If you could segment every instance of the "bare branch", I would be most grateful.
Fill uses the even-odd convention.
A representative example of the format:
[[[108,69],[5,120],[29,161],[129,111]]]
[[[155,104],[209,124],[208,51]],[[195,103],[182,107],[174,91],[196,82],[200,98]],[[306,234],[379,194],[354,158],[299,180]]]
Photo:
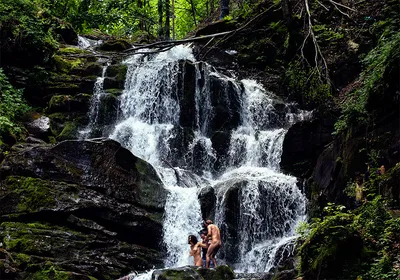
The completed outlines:
[[[332,0],[330,0],[328,1],[335,5],[339,6],[352,11],[355,12],[357,12],[357,10],[351,8],[343,4],[336,2]]]
[[[193,37],[180,40],[168,41],[163,41],[152,43],[152,44],[136,46],[132,48],[126,50],[123,52],[135,52],[130,54],[137,54],[136,50],[151,48],[157,48],[163,50],[169,47],[191,42],[200,41],[207,39],[234,34],[242,31],[251,23],[269,11],[273,8],[278,4],[275,4],[270,7],[250,20],[242,26],[234,30],[218,33],[208,35],[199,37]]]
[[[329,11],[329,9],[327,7],[317,0],[315,1],[327,11]]]
[[[308,19],[308,32],[302,44],[301,51],[301,55],[304,60],[306,60],[305,56],[304,55],[304,48],[307,41],[311,36],[311,38],[314,46],[315,56],[314,55],[315,70],[320,78],[322,76],[320,71],[319,68],[318,57],[319,59],[319,56],[322,61],[324,68],[325,72],[324,77],[325,75],[325,79],[329,81],[329,75],[327,63],[323,55],[313,30],[313,27],[311,19],[311,14],[310,12],[308,0],[304,0],[305,7],[307,19]]]

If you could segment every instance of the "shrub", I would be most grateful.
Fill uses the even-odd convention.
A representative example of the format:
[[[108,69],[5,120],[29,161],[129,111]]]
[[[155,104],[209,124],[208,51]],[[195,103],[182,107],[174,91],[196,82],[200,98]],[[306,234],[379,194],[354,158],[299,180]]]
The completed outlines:
[[[30,108],[26,103],[23,97],[22,91],[12,87],[7,78],[0,67],[0,139],[10,134],[16,139],[20,138],[21,134],[23,131],[23,126],[18,123],[22,115],[27,112]]]

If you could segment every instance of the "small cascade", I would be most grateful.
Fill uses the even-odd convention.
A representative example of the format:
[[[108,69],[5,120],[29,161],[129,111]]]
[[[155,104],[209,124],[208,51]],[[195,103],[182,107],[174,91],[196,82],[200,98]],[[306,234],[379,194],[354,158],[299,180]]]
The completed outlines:
[[[103,86],[108,64],[106,64],[103,68],[102,72],[102,76],[97,78],[94,87],[93,91],[93,95],[91,99],[88,117],[89,117],[89,123],[86,128],[80,131],[79,130],[80,137],[81,139],[85,139],[91,137],[93,132],[94,132],[97,124],[99,120],[99,115],[102,97],[104,97],[107,93],[104,91]]]
[[[189,265],[187,235],[197,234],[201,227],[203,217],[198,197],[202,190],[212,189],[215,193],[216,200],[214,221],[221,229],[223,245],[217,258],[234,267],[236,271],[245,273],[268,272],[291,254],[293,242],[296,238],[295,229],[298,223],[305,219],[306,199],[297,186],[296,178],[281,173],[279,167],[284,137],[289,127],[296,122],[310,117],[310,113],[298,110],[295,104],[286,104],[253,80],[238,80],[219,73],[209,64],[196,61],[189,46],[177,46],[160,54],[134,55],[123,62],[128,66],[124,90],[120,98],[119,116],[109,137],[117,141],[136,155],[151,163],[157,170],[169,194],[165,207],[164,230],[164,241],[168,256],[164,262],[167,267]],[[96,105],[92,107],[88,131],[92,130],[96,120]]]
[[[78,35],[78,47],[82,49],[92,49],[97,46],[103,43],[103,41],[101,40],[94,40]]]

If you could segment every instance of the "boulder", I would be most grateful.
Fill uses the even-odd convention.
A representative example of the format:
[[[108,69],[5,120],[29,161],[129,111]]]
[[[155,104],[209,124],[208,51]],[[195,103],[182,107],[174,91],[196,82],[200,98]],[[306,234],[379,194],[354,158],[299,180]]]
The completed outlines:
[[[152,275],[152,280],[186,280],[227,280],[234,279],[234,274],[232,270],[229,266],[223,265],[213,269],[198,268],[196,267],[190,266],[175,268],[167,269],[155,270]]]
[[[108,51],[121,52],[128,49],[132,47],[132,45],[127,41],[123,39],[120,39],[116,40],[109,40],[103,43],[99,46],[98,45],[97,49],[103,51]]]
[[[205,187],[207,188],[202,188],[198,196],[199,201],[201,206],[201,209],[202,217],[207,220],[208,219],[214,220],[215,214],[216,201],[216,197],[214,188],[210,187]]]
[[[113,140],[95,140],[90,141],[64,141],[55,146],[46,144],[29,143],[14,145],[1,164],[0,171],[0,242],[11,257],[8,272],[17,273],[11,278],[22,279],[42,279],[46,273],[63,275],[88,276],[104,279],[115,279],[134,270],[143,270],[162,266],[164,256],[161,249],[162,237],[162,217],[167,194],[154,168],[146,162],[136,157]],[[0,262],[0,274],[3,267]]]
[[[50,118],[46,116],[41,116],[25,124],[25,126],[29,133],[34,137],[41,139],[47,140],[48,136],[51,134],[50,127]]]
[[[59,19],[55,19],[57,20],[59,25],[54,29],[55,33],[59,35],[59,41],[66,44],[73,45],[78,45],[78,36],[77,34],[70,23],[67,23]]]

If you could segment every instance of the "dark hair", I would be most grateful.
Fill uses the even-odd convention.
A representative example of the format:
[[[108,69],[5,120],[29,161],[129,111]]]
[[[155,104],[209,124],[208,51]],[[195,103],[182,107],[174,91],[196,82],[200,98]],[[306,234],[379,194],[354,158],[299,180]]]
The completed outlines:
[[[208,231],[206,230],[202,230],[198,233],[201,235],[202,234],[207,235]]]
[[[188,243],[189,245],[192,241],[194,244],[198,243],[198,241],[197,237],[193,235],[189,235],[188,239]]]

